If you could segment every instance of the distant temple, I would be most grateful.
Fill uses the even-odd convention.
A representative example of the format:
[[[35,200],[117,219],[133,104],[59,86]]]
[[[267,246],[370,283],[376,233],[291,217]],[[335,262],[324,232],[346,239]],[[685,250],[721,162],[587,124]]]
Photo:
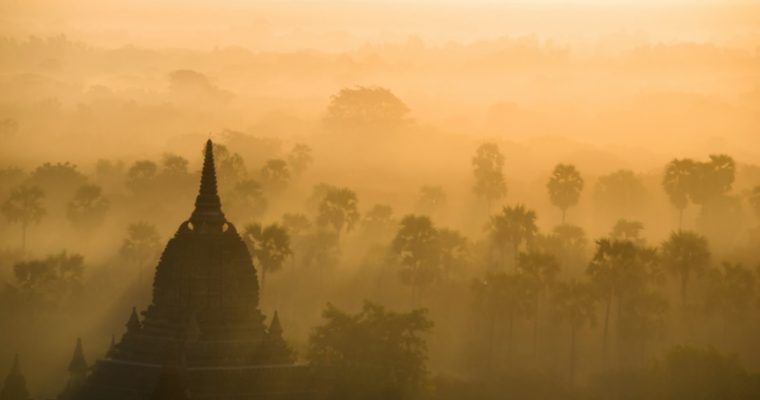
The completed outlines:
[[[127,329],[120,341],[114,341],[106,357],[88,368],[79,340],[69,368],[70,380],[59,400],[131,400],[190,399],[228,400],[267,399],[303,399],[308,392],[306,366],[294,364],[292,353],[282,337],[282,330],[276,312],[267,328],[264,316],[259,308],[259,286],[256,272],[245,244],[234,227],[224,216],[217,190],[212,143],[209,139],[206,148],[199,193],[189,220],[183,222],[164,250],[155,273],[152,304],[140,316],[134,308],[126,325]]]
[[[29,392],[28,392],[25,378],[21,372],[18,354],[16,355],[10,372],[6,377],[2,389],[0,389],[0,400],[30,400]]]

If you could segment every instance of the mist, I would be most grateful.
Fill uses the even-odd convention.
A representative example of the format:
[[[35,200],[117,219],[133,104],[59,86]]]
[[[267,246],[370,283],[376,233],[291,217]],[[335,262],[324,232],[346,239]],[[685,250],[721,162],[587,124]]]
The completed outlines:
[[[80,337],[86,364],[80,382],[91,382],[108,360],[125,360],[136,331],[147,327],[161,297],[159,265],[169,259],[167,243],[199,225],[194,216],[205,193],[201,182],[213,173],[224,220],[243,241],[254,269],[255,320],[260,313],[284,358],[270,358],[255,365],[286,364],[309,371],[314,398],[554,399],[561,398],[684,398],[710,392],[717,398],[754,398],[760,391],[760,196],[760,5],[756,2],[683,1],[393,2],[288,1],[282,2],[78,2],[31,1],[0,6],[0,376],[18,355],[30,398],[91,399],[72,390],[71,354]],[[192,309],[180,317],[200,324],[200,341],[212,342],[212,312]],[[190,371],[206,366],[189,359],[179,367],[189,398],[200,393]],[[409,342],[372,336],[395,330]],[[346,365],[326,356],[340,353]],[[356,355],[355,347],[375,350]]]

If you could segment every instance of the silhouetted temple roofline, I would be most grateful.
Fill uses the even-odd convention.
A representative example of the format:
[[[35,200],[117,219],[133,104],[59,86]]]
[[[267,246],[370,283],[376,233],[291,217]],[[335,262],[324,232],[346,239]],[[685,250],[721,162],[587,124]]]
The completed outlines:
[[[213,142],[209,139],[206,144],[204,160],[201,177],[199,192],[195,202],[195,208],[190,218],[193,228],[201,232],[219,232],[222,228],[223,224],[227,222],[221,208],[221,202],[217,192],[217,184],[213,152]]]

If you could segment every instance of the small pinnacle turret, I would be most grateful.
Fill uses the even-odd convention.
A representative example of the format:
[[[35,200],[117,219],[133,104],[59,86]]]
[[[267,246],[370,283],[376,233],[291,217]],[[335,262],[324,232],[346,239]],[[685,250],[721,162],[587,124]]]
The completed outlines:
[[[0,392],[0,400],[29,400],[30,398],[26,384],[25,378],[21,372],[19,357],[16,353],[11,370],[5,379],[4,384]]]
[[[141,323],[135,307],[133,307],[130,317],[126,325],[128,333],[129,332],[136,332],[140,330],[141,328]]]
[[[71,376],[77,375],[86,376],[87,371],[88,367],[84,354],[81,338],[78,338],[76,346],[71,360],[69,364],[69,372],[73,375]]]

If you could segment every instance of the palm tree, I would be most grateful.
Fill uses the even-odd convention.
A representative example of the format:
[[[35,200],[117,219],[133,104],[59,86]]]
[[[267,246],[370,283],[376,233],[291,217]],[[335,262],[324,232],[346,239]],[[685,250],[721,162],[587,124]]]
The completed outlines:
[[[517,265],[520,246],[533,240],[538,231],[536,224],[536,214],[533,210],[528,210],[524,205],[520,204],[512,207],[504,207],[502,213],[491,217],[490,221],[486,228],[489,233],[490,239],[493,244],[497,246],[501,254],[502,263],[504,263],[506,253],[505,248],[507,244],[511,244],[513,253],[515,265]]]
[[[705,298],[705,309],[708,314],[716,314],[721,316],[723,327],[722,331],[724,338],[731,319],[735,321],[743,320],[746,313],[751,307],[755,289],[755,277],[752,271],[739,264],[724,262],[720,268],[715,268],[708,271],[707,288]]]
[[[282,265],[286,258],[293,254],[290,245],[290,237],[286,229],[275,223],[264,228],[261,224],[255,223],[246,226],[243,234],[243,238],[249,250],[251,257],[255,260],[254,264],[259,266],[261,271],[261,292],[263,293],[267,273],[275,272],[281,269]]]
[[[562,214],[562,223],[564,223],[567,209],[577,204],[579,199],[580,194],[584,186],[584,181],[574,165],[566,164],[558,164],[555,168],[547,184],[551,202],[561,210]]]
[[[440,272],[440,256],[439,233],[428,216],[408,215],[402,219],[400,228],[391,244],[392,251],[399,257],[402,268],[399,275],[402,282],[409,285],[412,291],[412,303],[417,304],[422,288],[433,282],[438,276]]]
[[[358,205],[358,201],[356,193],[348,189],[328,188],[326,193],[320,203],[316,220],[318,225],[322,227],[331,227],[339,237],[343,230],[350,231],[359,219]]]
[[[500,272],[497,273],[488,273],[484,279],[475,280],[473,287],[475,294],[477,306],[486,314],[488,321],[488,339],[489,347],[488,351],[489,369],[493,360],[497,325],[501,317],[505,317],[507,324],[507,342],[510,362],[512,358],[514,324],[515,318],[529,314],[531,310],[535,309],[533,302],[535,298],[535,286],[525,275],[517,274],[508,274]]]
[[[705,271],[709,265],[710,255],[706,238],[693,232],[685,231],[679,231],[671,234],[670,238],[661,245],[663,265],[670,273],[679,277],[681,282],[681,296],[682,306],[686,306],[687,300],[687,286],[692,275],[696,273],[699,274]]]
[[[478,147],[476,154],[472,160],[475,183],[473,189],[476,195],[486,200],[488,213],[490,216],[491,207],[493,202],[502,198],[506,195],[507,189],[504,177],[503,169],[505,158],[496,143],[485,143]]]
[[[605,305],[603,347],[606,356],[608,342],[609,320],[612,302],[616,300],[618,308],[617,317],[619,321],[621,317],[622,298],[629,292],[643,288],[650,281],[658,278],[657,261],[657,255],[654,249],[641,247],[630,241],[625,241],[605,239],[601,239],[597,242],[597,250],[588,267],[587,272]]]
[[[300,175],[313,163],[312,150],[308,145],[304,144],[296,144],[291,150],[288,155],[288,163],[292,168],[293,171],[296,175]]]
[[[559,264],[555,256],[549,253],[533,250],[526,253],[520,253],[517,266],[519,274],[526,276],[535,288],[534,299],[533,303],[535,307],[533,311],[534,326],[533,349],[535,354],[537,349],[538,331],[542,299],[545,292],[554,281],[560,270]]]
[[[553,310],[558,319],[567,321],[571,331],[570,338],[570,354],[569,367],[570,382],[573,383],[575,374],[576,364],[576,353],[577,331],[585,325],[593,325],[596,321],[596,303],[597,299],[594,291],[590,284],[572,281],[559,283],[556,287],[552,299]]]
[[[644,225],[638,221],[631,221],[624,219],[619,219],[614,226],[610,234],[610,237],[616,240],[627,240],[639,244],[643,244],[644,240],[641,236],[641,232],[644,228]]]
[[[287,186],[291,177],[290,171],[285,160],[279,159],[272,159],[267,161],[260,171],[260,176],[263,186],[276,193],[283,191]]]
[[[12,223],[20,223],[22,230],[22,242],[21,249],[22,257],[25,253],[26,245],[26,236],[28,225],[34,223],[39,223],[46,212],[41,203],[42,200],[45,196],[43,192],[39,187],[33,186],[24,186],[22,185],[14,189],[2,206],[2,212],[8,221]]]
[[[695,171],[697,167],[697,163],[690,159],[674,159],[666,166],[665,173],[662,184],[664,189],[668,196],[670,201],[679,211],[679,222],[678,229],[682,229],[683,213],[688,204],[689,194],[693,185]]]

